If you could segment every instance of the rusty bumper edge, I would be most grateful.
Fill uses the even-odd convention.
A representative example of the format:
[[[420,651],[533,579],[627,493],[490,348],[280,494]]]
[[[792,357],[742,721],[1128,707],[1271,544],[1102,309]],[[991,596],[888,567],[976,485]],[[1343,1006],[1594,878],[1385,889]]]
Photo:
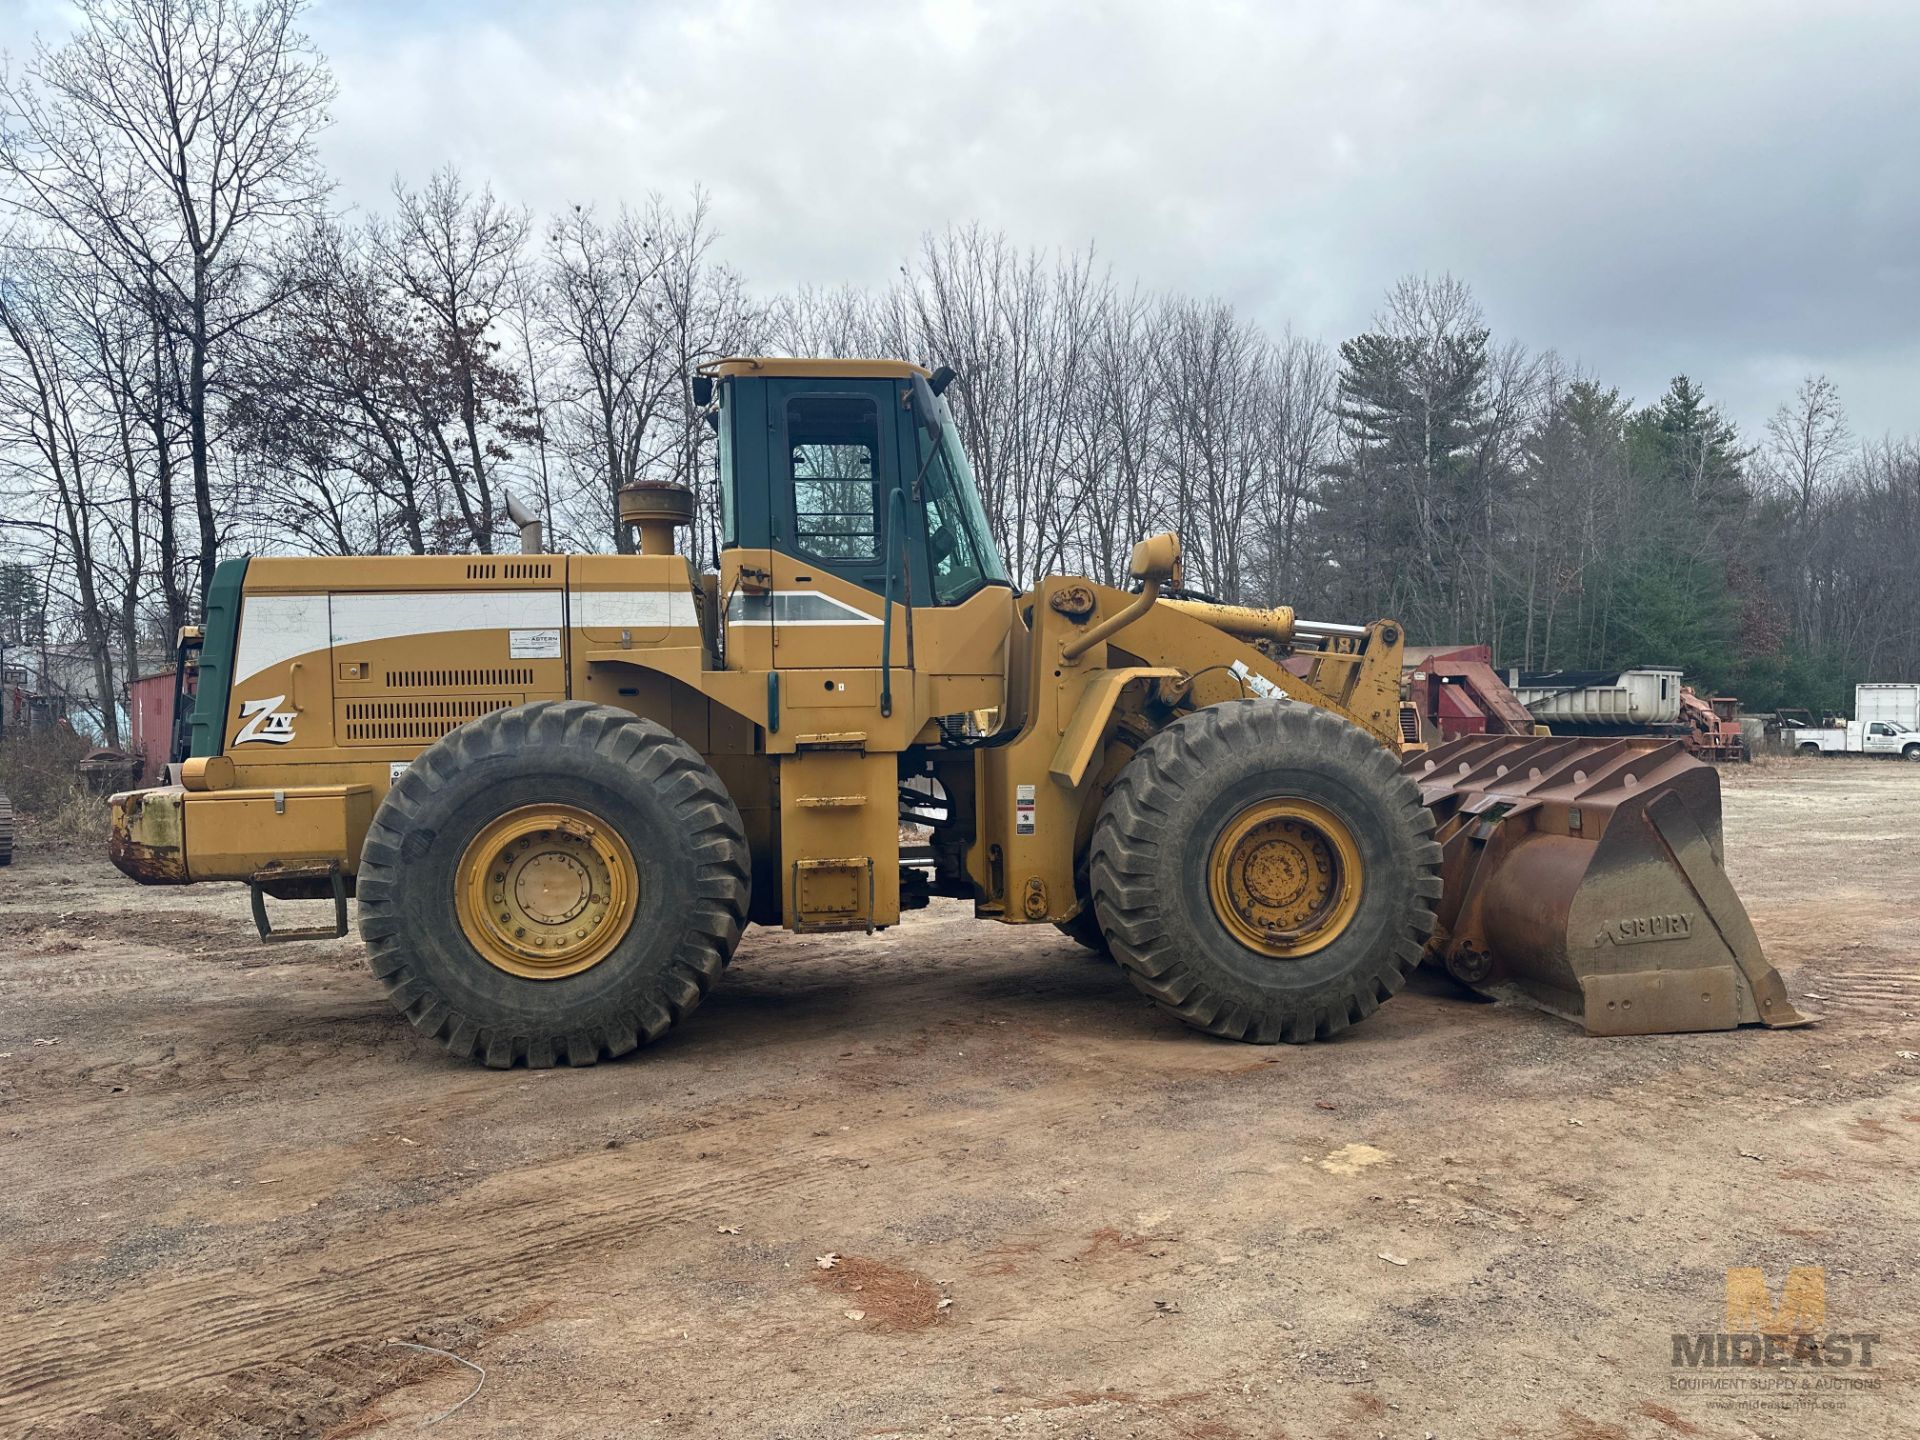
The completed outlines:
[[[184,792],[177,786],[116,793],[108,799],[112,819],[107,851],[114,866],[143,885],[189,883],[184,840]]]

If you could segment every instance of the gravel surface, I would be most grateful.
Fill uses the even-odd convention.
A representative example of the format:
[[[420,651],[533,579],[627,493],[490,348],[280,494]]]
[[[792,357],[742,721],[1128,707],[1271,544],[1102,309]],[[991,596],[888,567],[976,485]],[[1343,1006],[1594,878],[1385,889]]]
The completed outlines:
[[[1365,1024],[1322,1046],[1260,1050],[1188,1033],[1052,927],[998,928],[945,901],[874,939],[751,932],[715,997],[662,1045],[589,1071],[491,1073],[443,1057],[390,1012],[354,941],[258,947],[240,889],[139,890],[96,858],[22,854],[0,877],[0,1285],[0,1433],[56,1437],[406,1435],[458,1405],[436,1433],[488,1437],[606,1436],[1483,1437],[1769,1436],[1913,1434],[1920,1145],[1920,765],[1786,759],[1726,772],[1729,869],[1796,1001],[1825,1018],[1809,1030],[1596,1040],[1540,1013],[1472,1001],[1425,975]],[[1828,1330],[1877,1333],[1869,1390],[1733,1396],[1677,1389],[1672,1335],[1722,1329],[1728,1267],[1824,1267]]]

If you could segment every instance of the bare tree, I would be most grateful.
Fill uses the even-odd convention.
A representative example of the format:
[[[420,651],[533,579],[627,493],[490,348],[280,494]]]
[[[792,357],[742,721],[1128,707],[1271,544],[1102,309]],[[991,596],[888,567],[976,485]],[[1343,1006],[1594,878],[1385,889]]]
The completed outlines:
[[[1037,573],[1059,546],[1074,502],[1057,486],[1074,436],[1068,420],[1085,351],[1112,288],[1104,271],[1096,268],[1092,251],[1049,258],[1038,252],[1020,253],[1005,236],[974,226],[925,237],[915,268],[908,270],[886,299],[873,336],[893,353],[954,365],[961,378],[950,394],[958,426],[974,467],[993,533],[1017,578]]]
[[[0,172],[17,204],[46,220],[137,302],[154,306],[184,343],[186,430],[199,541],[198,568],[203,602],[220,546],[210,456],[209,401],[224,350],[237,332],[283,297],[260,284],[262,252],[279,232],[314,211],[329,189],[313,148],[335,90],[325,65],[296,27],[305,0],[78,0],[80,28],[57,50],[40,45],[21,79],[0,78]]]
[[[1846,416],[1837,387],[1826,375],[1805,377],[1791,402],[1780,405],[1767,424],[1766,474],[1784,490],[1802,520],[1809,514],[1818,495],[1836,478],[1847,457],[1850,437]]]
[[[1309,581],[1309,535],[1319,480],[1331,457],[1336,428],[1331,404],[1335,374],[1331,355],[1325,346],[1287,332],[1271,351],[1265,371],[1263,476],[1257,499],[1259,529],[1258,558],[1262,568],[1261,601],[1266,604],[1293,603],[1306,598]]]
[[[439,548],[442,535],[462,533],[465,524],[449,507],[439,441],[430,438],[418,402],[422,393],[445,397],[454,390],[443,353],[413,320],[407,300],[392,287],[366,233],[322,222],[285,259],[296,272],[284,282],[292,297],[251,340],[243,383],[236,385],[232,411],[237,446],[260,493],[283,526],[308,547],[335,553],[395,549],[423,555]]]
[[[110,492],[113,463],[92,425],[99,410],[89,388],[89,358],[84,324],[91,274],[72,273],[16,249],[6,257],[7,277],[0,287],[0,450],[18,462],[22,456],[50,481],[56,560],[73,581],[72,608],[94,675],[102,736],[110,746],[120,742],[116,701],[126,670],[115,661],[120,622],[104,590],[112,574],[112,549],[117,540],[126,554],[128,531],[138,531],[132,506],[114,515],[120,499]],[[127,584],[129,599],[139,580]]]
[[[710,360],[760,349],[766,322],[764,308],[750,298],[742,278],[730,267],[715,261],[711,253],[716,237],[706,195],[697,190],[686,213],[666,216],[658,231],[666,240],[666,259],[661,272],[663,318],[674,380],[663,416],[669,439],[664,476],[694,491],[697,518],[686,542],[694,557],[715,562],[720,544],[716,438],[693,403],[690,384],[695,369]]]
[[[395,183],[395,219],[374,229],[374,240],[392,286],[414,306],[413,320],[437,364],[413,375],[415,408],[459,512],[466,542],[480,552],[491,553],[497,514],[491,467],[510,456],[509,443],[534,438],[532,419],[518,375],[501,357],[502,342],[496,328],[513,308],[515,271],[522,265],[531,222],[525,211],[502,205],[487,186],[469,193],[455,169],[438,171],[418,193]]]
[[[583,206],[554,223],[548,239],[547,322],[562,349],[570,387],[564,406],[573,438],[572,457],[594,477],[603,523],[600,529],[621,553],[633,549],[628,529],[618,523],[616,496],[647,471],[651,448],[661,443],[657,422],[680,379],[672,368],[677,359],[668,334],[663,275],[669,262],[662,215],[657,199],[643,218],[624,210],[604,226]]]

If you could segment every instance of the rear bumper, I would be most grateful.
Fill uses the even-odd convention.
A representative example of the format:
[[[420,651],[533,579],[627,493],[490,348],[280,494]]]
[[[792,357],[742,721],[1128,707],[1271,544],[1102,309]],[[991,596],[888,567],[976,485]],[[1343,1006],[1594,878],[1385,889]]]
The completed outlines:
[[[184,789],[172,786],[117,793],[110,797],[111,826],[108,844],[109,857],[118,869],[142,884],[180,884],[189,882],[184,833]]]
[[[108,855],[119,870],[143,884],[180,884],[211,880],[266,880],[282,869],[310,870],[335,863],[342,874],[353,875],[374,808],[373,788],[360,784],[281,789],[188,790],[174,786],[124,792],[110,797],[111,822]]]

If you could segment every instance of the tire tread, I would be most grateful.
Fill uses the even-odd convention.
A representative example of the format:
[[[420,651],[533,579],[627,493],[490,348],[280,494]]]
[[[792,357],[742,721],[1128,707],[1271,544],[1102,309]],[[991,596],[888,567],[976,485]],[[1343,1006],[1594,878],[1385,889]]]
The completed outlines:
[[[1226,702],[1185,715],[1148,741],[1118,776],[1096,822],[1087,853],[1093,901],[1112,952],[1137,989],[1193,1027],[1224,1037],[1262,1043],[1324,1040],[1363,1020],[1402,988],[1434,927],[1441,847],[1433,841],[1434,819],[1392,754],[1352,723],[1313,707],[1251,699]],[[1178,796],[1219,762],[1245,749],[1278,745],[1328,756],[1389,798],[1384,819],[1397,830],[1413,870],[1393,939],[1349,972],[1319,1004],[1294,1007],[1282,1000],[1256,1007],[1223,994],[1181,929],[1178,903],[1169,903],[1153,870],[1164,839],[1182,843],[1186,837],[1165,836],[1164,825]]]
[[[390,1002],[416,1029],[459,1057],[478,1057],[488,1068],[592,1064],[624,1055],[659,1037],[698,1006],[727,966],[747,922],[750,868],[744,829],[724,785],[699,753],[659,723],[616,708],[582,701],[544,701],[497,711],[463,726],[424,750],[392,786],[368,833],[357,883],[361,930],[371,970],[384,986]],[[425,801],[475,765],[533,750],[588,749],[621,764],[676,811],[697,863],[693,905],[673,954],[655,983],[591,1024],[554,1035],[528,1035],[465,1013],[436,993],[407,942],[401,871]]]

